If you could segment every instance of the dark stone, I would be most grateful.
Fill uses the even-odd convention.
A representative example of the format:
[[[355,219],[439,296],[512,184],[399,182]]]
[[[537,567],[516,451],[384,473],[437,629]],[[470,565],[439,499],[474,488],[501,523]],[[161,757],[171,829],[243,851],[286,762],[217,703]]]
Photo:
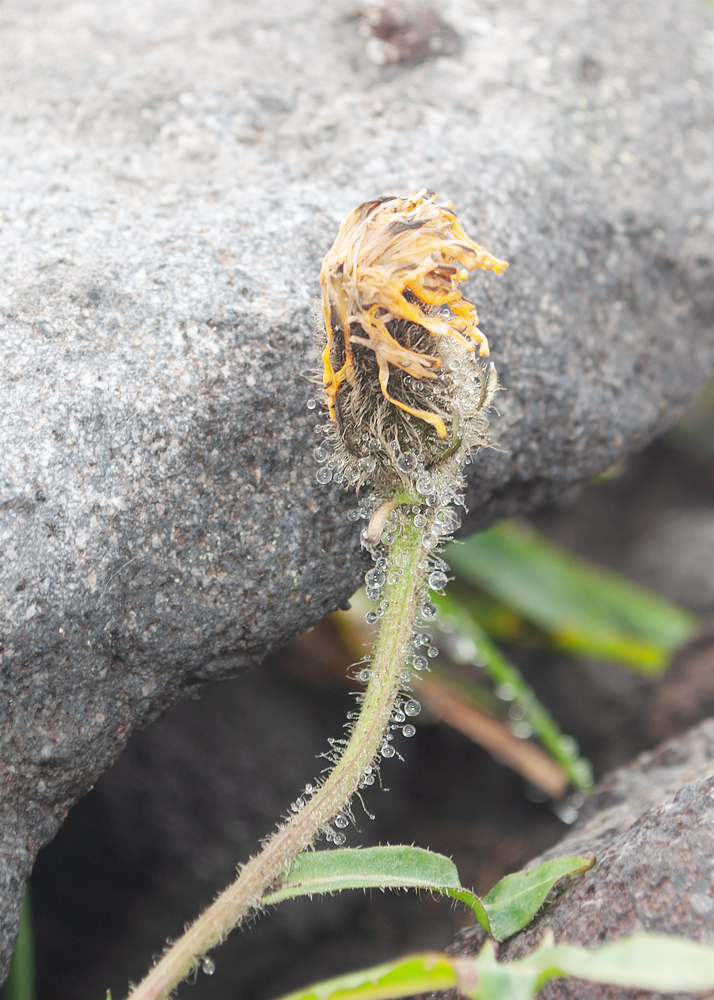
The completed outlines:
[[[21,888],[37,848],[53,836],[66,811],[119,753],[130,733],[207,683],[239,672],[346,600],[364,570],[356,528],[344,516],[352,499],[316,485],[311,455],[315,417],[303,407],[310,389],[298,373],[317,363],[310,320],[319,264],[346,210],[377,193],[430,187],[454,200],[469,234],[512,263],[506,276],[472,283],[505,388],[494,433],[503,450],[480,455],[469,486],[470,528],[534,506],[647,442],[694,397],[713,368],[711,227],[714,216],[711,19],[699,0],[528,4],[525,0],[480,4],[457,24],[459,54],[382,71],[366,59],[357,23],[312,0],[279,7],[228,2],[57,7],[45,1],[6,10],[2,30],[3,245],[0,270],[2,449],[0,462],[1,740],[0,956],[12,951]]]

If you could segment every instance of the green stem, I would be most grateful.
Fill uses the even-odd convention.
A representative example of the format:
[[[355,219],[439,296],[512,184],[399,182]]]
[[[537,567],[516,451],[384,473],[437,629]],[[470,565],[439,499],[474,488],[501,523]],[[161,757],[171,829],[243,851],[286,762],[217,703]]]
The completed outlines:
[[[266,843],[262,851],[243,866],[238,877],[188,929],[130,994],[132,1000],[163,1000],[191,971],[205,954],[221,942],[248,914],[261,908],[261,899],[267,887],[285,873],[296,856],[310,847],[321,830],[337,813],[346,808],[365,775],[365,769],[376,762],[402,683],[401,677],[409,650],[414,620],[423,582],[421,533],[404,517],[400,533],[390,548],[390,563],[399,567],[399,582],[386,584],[383,595],[390,604],[382,619],[370,666],[371,676],[363,696],[360,712],[347,744],[326,780],[300,811],[289,819]]]

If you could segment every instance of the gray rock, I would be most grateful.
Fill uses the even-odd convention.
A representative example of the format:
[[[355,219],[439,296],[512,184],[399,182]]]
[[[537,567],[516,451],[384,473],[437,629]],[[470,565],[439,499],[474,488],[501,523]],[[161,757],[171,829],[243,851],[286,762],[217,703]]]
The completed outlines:
[[[596,866],[574,883],[565,884],[530,926],[499,947],[499,960],[512,960],[530,953],[549,928],[557,941],[568,941],[589,948],[639,932],[668,933],[714,945],[714,870],[711,865],[714,812],[714,720],[710,719],[683,736],[637,758],[632,764],[612,773],[598,785],[571,834],[532,864],[558,856],[593,852],[597,858]],[[543,989],[543,1000],[659,1000],[666,995],[585,983],[579,980],[557,980]],[[463,932],[449,949],[453,953],[472,953],[478,951],[486,938],[480,928],[471,928]]]
[[[2,318],[0,520],[2,627],[2,810],[0,956],[11,951],[21,887],[37,848],[53,835],[65,811],[119,752],[130,732],[205,683],[241,670],[345,600],[362,572],[357,529],[343,516],[351,500],[316,484],[310,455],[315,417],[303,405],[311,391],[299,373],[317,362],[310,324],[319,263],[347,209],[376,194],[429,187],[454,200],[469,233],[512,264],[505,277],[473,282],[504,387],[495,433],[503,450],[480,455],[469,487],[470,527],[528,508],[614,461],[661,430],[696,394],[714,365],[711,235],[714,25],[700,0],[555,2],[449,0],[438,17],[418,14],[446,55],[418,39],[408,44],[378,16],[306,0],[262,5],[196,0],[57,5],[41,0],[4,6],[2,27],[0,314]]]

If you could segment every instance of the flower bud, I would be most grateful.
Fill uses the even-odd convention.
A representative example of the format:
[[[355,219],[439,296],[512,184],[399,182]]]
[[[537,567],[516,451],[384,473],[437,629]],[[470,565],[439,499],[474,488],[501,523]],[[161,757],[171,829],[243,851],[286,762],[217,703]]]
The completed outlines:
[[[450,202],[438,203],[436,195],[425,190],[407,197],[387,197],[362,204],[347,216],[330,251],[325,257],[320,275],[324,324],[323,386],[332,429],[337,476],[358,487],[370,481],[377,500],[397,498],[418,502],[433,494],[444,504],[458,496],[462,486],[461,470],[470,450],[487,444],[486,412],[497,388],[495,368],[478,360],[489,356],[488,342],[479,329],[475,305],[463,297],[458,286],[474,270],[503,271],[507,265],[467,238]]]

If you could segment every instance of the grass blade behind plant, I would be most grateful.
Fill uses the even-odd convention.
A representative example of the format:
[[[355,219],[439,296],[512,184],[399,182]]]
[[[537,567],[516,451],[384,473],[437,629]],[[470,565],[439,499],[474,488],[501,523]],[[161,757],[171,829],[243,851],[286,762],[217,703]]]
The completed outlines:
[[[696,624],[694,616],[614,573],[595,567],[557,547],[527,527],[513,522],[504,522],[448,548],[447,560],[457,575],[500,599],[535,625],[549,633],[558,647],[568,652],[617,660],[646,673],[657,672],[665,667],[675,649],[691,636]]]
[[[34,934],[29,884],[25,890],[25,894],[20,919],[19,933],[14,953],[10,963],[7,979],[2,989],[2,1000],[35,1000],[35,957]]]
[[[569,779],[563,768],[535,743],[515,736],[504,722],[474,703],[469,691],[452,682],[440,666],[439,673],[421,677],[419,689],[421,702],[436,716],[480,745],[552,799],[559,799],[567,790]]]
[[[524,713],[524,719],[533,729],[534,734],[562,768],[575,788],[587,795],[592,786],[592,772],[588,761],[578,756],[577,746],[571,738],[563,734],[555,722],[523,679],[519,671],[512,665],[475,620],[465,605],[450,593],[447,595],[434,594],[432,598],[442,615],[453,620],[458,630],[473,643],[474,655],[496,684],[509,690],[513,701],[520,706]]]

